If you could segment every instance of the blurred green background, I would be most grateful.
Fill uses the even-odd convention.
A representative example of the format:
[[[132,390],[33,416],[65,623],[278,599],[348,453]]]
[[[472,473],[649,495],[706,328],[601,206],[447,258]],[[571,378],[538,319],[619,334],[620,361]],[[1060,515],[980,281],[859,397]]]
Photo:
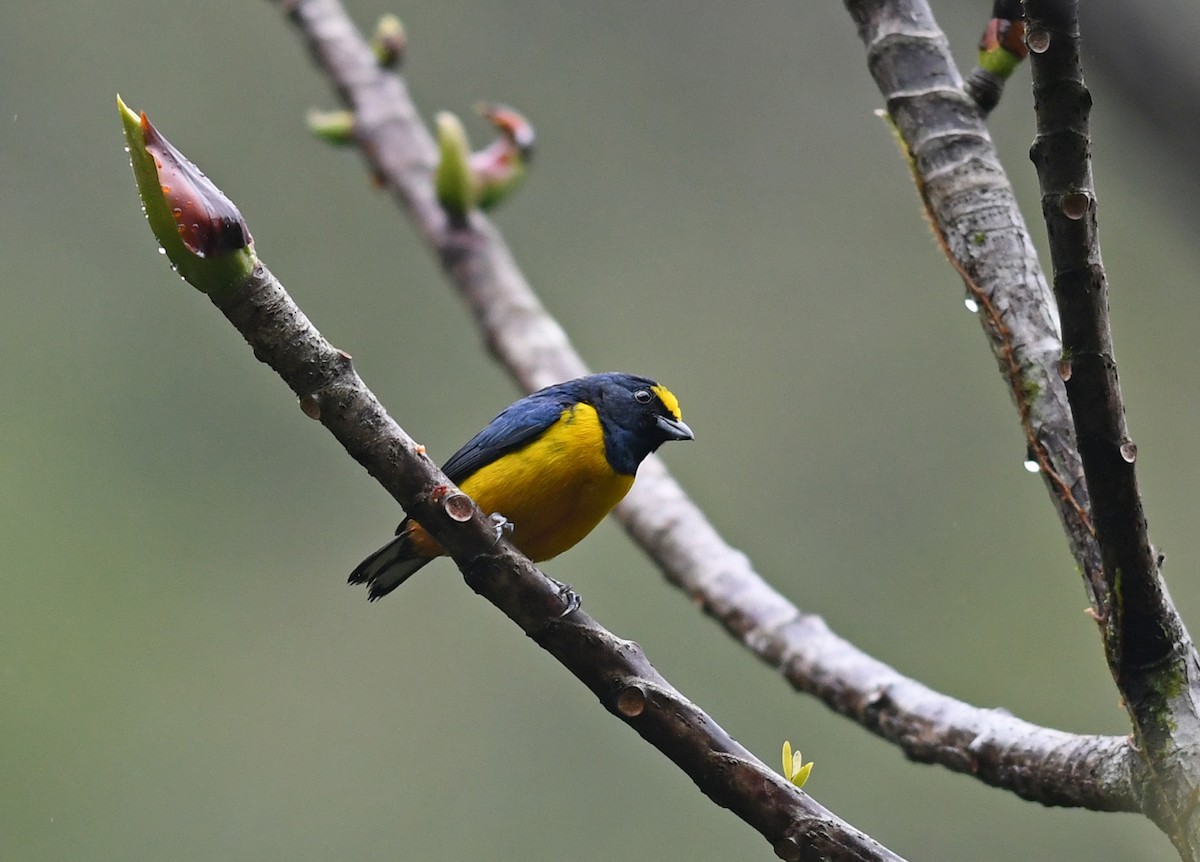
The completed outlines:
[[[392,533],[399,509],[297,404],[206,300],[171,274],[140,215],[113,102],[120,91],[233,197],[250,223],[259,252],[326,336],[354,355],[360,372],[405,428],[441,460],[518,393],[481,350],[470,319],[389,199],[373,189],[355,152],[332,150],[305,134],[304,111],[336,104],[293,31],[267,2],[9,4],[0,36],[0,327],[4,602],[0,603],[0,860],[773,859],[772,849],[596,704],[592,696],[439,562],[376,607],[344,582],[350,567]],[[526,273],[593,367],[653,374],[677,392],[698,442],[666,451],[667,462],[719,527],[777,587],[867,650],[943,692],[1073,732],[1128,732],[1077,575],[1041,481],[1023,471],[1024,440],[960,281],[936,250],[900,156],[874,109],[881,103],[842,5],[427,0],[404,4],[350,3],[360,25],[396,10],[412,36],[405,74],[425,116],[492,98],[518,105],[538,126],[540,150],[528,185],[497,217]],[[617,633],[640,641],[660,671],[771,765],[786,737],[817,763],[808,789],[823,803],[910,859],[1174,859],[1169,843],[1141,817],[1043,809],[959,775],[906,762],[896,750],[793,692],[675,593],[611,523],[546,570],[580,590],[587,609]],[[1118,357],[1154,540],[1168,553],[1168,580],[1185,617],[1200,622],[1200,505],[1196,500],[1196,217],[1176,195],[1179,166],[1100,72],[1092,76],[1096,169]],[[990,125],[1029,217],[1038,215],[1027,68],[1020,71]],[[941,23],[967,69],[989,4],[941,4]]]

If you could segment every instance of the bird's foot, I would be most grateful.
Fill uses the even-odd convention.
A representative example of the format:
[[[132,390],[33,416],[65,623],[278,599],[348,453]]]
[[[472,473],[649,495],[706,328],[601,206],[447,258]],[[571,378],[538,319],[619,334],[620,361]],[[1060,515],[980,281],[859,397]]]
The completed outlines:
[[[581,598],[577,592],[568,584],[562,582],[548,575],[545,576],[557,587],[559,597],[565,605],[559,616],[564,617],[572,613],[581,606]]]
[[[501,514],[495,512],[490,514],[489,519],[492,524],[495,531],[495,541],[498,543],[502,538],[512,535],[516,526]]]

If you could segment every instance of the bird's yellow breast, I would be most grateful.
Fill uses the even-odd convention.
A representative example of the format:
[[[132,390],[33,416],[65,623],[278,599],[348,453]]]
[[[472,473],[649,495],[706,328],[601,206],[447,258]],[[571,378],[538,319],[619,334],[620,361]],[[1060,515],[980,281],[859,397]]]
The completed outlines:
[[[582,402],[564,410],[559,419],[535,440],[483,467],[459,484],[462,490],[474,499],[484,513],[501,513],[513,526],[511,542],[534,562],[549,559],[571,548],[592,530],[630,490],[635,477],[616,473],[606,459],[603,431],[596,409]]]

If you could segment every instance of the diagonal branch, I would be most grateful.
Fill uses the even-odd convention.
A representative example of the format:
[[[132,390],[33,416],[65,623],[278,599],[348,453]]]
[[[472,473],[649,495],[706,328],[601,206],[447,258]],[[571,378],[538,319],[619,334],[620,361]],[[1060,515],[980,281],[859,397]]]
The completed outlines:
[[[1200,818],[1195,804],[1200,792],[1195,776],[1200,775],[1200,675],[1196,650],[1168,594],[1160,572],[1162,560],[1151,544],[1136,475],[1137,448],[1128,435],[1108,319],[1109,292],[1098,240],[1097,206],[1090,159],[1089,115],[1092,101],[1080,65],[1077,0],[1026,0],[1038,133],[1030,155],[1038,171],[1054,273],[1054,291],[1062,315],[1066,388],[1078,436],[1082,464],[1091,493],[1106,590],[1111,597],[1103,627],[1108,663],[1133,721],[1135,735],[1148,764],[1150,812],[1186,858],[1200,857]]]
[[[979,709],[923,687],[837,637],[818,617],[803,613],[756,574],[746,555],[728,545],[655,457],[643,462],[636,485],[617,512],[625,527],[670,579],[761,659],[782,671],[792,684],[897,745],[913,760],[937,763],[1046,804],[1110,810],[1138,810],[1129,776],[1130,752],[1123,738],[1073,735],[1037,727],[995,710]],[[418,117],[401,79],[381,68],[337,0],[287,0],[282,5],[306,38],[313,55],[355,114],[355,137],[373,172],[403,206],[473,311],[491,351],[527,390],[583,373],[585,366],[563,331],[538,301],[493,225],[476,213],[464,229],[453,229],[435,202],[431,180],[437,154],[430,136]],[[1050,425],[1034,434],[1047,475],[1072,455],[1067,428]],[[1034,335],[1019,333],[1057,361],[1057,338],[1048,318]],[[1034,284],[1018,304],[1028,316],[1048,315]],[[1008,359],[1019,369],[1017,339],[1009,331]],[[1075,502],[1082,487],[1059,487],[1060,500]],[[1063,504],[1076,518],[1072,535],[1089,536],[1073,505]],[[1004,241],[1027,250],[1028,236],[1004,234]]]
[[[148,223],[177,273],[210,298],[253,348],[254,356],[271,367],[297,395],[302,412],[325,426],[352,456],[413,515],[456,562],[470,587],[492,602],[590,688],[606,708],[670,758],[716,803],[728,808],[763,834],[781,858],[792,860],[846,860],[852,862],[900,862],[900,858],[831,813],[798,789],[790,772],[786,780],[770,770],[660,676],[636,643],[620,640],[579,609],[579,596],[547,577],[507,543],[473,503],[426,456],[424,451],[389,417],[352,367],[351,357],[325,340],[256,256],[250,232],[237,207],[142,115],[137,115],[117,98],[132,168]]]
[[[466,500],[385,411],[351,366],[350,357],[327,342],[261,263],[241,288],[213,301],[253,348],[255,356],[275,370],[300,398],[305,413],[321,422],[371,475],[450,552],[471,588],[497,606],[595,693],[602,704],[678,765],[716,803],[731,810],[769,840],[779,857],[790,860],[857,860],[861,862],[902,862],[901,858],[839,818],[757,759],[655,670],[638,644],[618,638],[577,607],[578,598],[551,580],[506,543],[498,543],[487,519],[472,505],[465,521],[461,502]]]

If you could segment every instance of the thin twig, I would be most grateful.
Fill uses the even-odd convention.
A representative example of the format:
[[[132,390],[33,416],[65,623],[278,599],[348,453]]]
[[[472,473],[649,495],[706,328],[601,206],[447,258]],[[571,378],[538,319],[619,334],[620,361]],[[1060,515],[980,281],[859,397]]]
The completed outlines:
[[[781,670],[792,684],[897,745],[913,760],[936,763],[1045,804],[1108,810],[1139,810],[1129,777],[1130,752],[1124,738],[1063,734],[933,692],[869,656],[834,634],[818,617],[803,613],[756,574],[746,555],[728,545],[656,457],[643,462],[636,485],[616,512],[627,530],[675,584],[765,662]],[[374,174],[405,208],[473,311],[491,351],[527,390],[584,373],[586,366],[528,285],[495,227],[475,213],[465,229],[453,229],[434,200],[431,179],[436,158],[434,143],[418,117],[401,79],[380,67],[337,0],[294,0],[283,5],[305,37],[315,58],[356,116],[356,139]],[[1048,475],[1056,462],[1044,454]],[[1070,501],[1077,489],[1067,488],[1062,494]],[[1072,451],[1048,444],[1046,452]]]

